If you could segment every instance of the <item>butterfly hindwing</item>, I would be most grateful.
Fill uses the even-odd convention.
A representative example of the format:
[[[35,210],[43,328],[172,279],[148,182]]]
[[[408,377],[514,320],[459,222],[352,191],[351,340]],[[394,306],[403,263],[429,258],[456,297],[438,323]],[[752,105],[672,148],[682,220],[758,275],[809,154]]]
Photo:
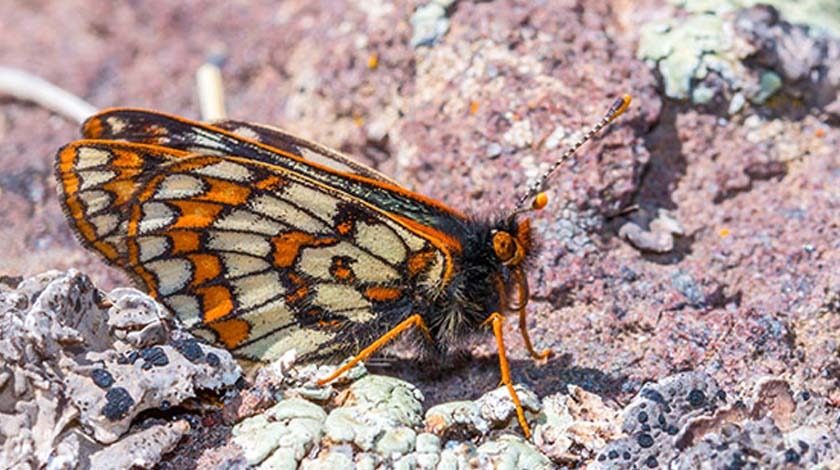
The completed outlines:
[[[116,197],[108,185],[123,178],[133,183],[131,198],[99,208],[96,213],[68,211],[76,222],[102,212],[123,222],[106,234],[111,246],[125,247],[117,250],[120,263],[198,334],[225,344],[240,356],[264,361],[294,346],[300,354],[326,355],[331,351],[344,351],[371,338],[412,313],[409,290],[441,284],[448,258],[423,235],[415,232],[387,213],[337,190],[280,167],[237,157],[190,155],[176,149],[120,142],[80,141],[71,146],[75,154],[127,152],[134,159],[129,171],[84,190],[64,184],[68,208],[87,191],[103,191],[109,201]],[[67,149],[68,161],[58,165],[63,182],[86,170],[87,159],[70,159]],[[95,168],[120,173],[106,158]]]
[[[59,150],[56,170],[64,209],[79,238],[84,245],[103,255],[108,261],[121,266],[125,263],[125,246],[122,242],[127,218],[126,205],[144,179],[148,171],[164,163],[185,157],[188,153],[177,150],[139,144],[89,140],[68,145]]]

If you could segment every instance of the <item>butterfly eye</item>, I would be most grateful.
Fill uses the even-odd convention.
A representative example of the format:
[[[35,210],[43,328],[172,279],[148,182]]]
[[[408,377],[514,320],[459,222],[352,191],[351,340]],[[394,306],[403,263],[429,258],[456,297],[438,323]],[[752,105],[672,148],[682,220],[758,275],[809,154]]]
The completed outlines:
[[[493,240],[493,245],[495,254],[504,264],[508,264],[515,260],[519,248],[518,244],[510,233],[502,231],[494,233]]]

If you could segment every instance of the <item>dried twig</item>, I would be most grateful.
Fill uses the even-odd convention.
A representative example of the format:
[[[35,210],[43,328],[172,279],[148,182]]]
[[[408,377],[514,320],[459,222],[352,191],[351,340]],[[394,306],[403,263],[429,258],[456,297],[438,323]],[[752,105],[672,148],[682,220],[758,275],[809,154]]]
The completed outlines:
[[[0,94],[5,94],[20,100],[30,101],[73,121],[81,123],[88,117],[97,112],[97,108],[78,97],[50,83],[43,79],[18,69],[0,66]]]

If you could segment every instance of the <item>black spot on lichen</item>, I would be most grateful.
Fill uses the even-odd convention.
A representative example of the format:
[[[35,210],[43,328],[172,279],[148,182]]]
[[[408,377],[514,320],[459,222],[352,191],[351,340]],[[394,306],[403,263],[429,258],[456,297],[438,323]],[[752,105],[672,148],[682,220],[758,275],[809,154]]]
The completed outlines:
[[[101,388],[106,389],[113,385],[114,381],[113,377],[107,370],[103,369],[94,369],[91,373],[91,378],[95,384]]]
[[[658,462],[655,456],[650,456],[646,459],[645,463],[647,467],[651,468],[655,468],[658,466]]]
[[[640,433],[637,438],[637,443],[643,448],[648,448],[654,445],[654,441],[653,437],[649,434],[645,433]]]
[[[800,455],[794,449],[790,448],[786,450],[785,455],[785,462],[787,463],[791,463],[796,464],[800,462]]]
[[[219,366],[221,362],[218,356],[214,353],[208,353],[206,356],[207,364],[213,367],[217,367]]]
[[[691,405],[696,408],[705,405],[706,397],[704,392],[698,389],[694,389],[689,392],[688,400]]]
[[[158,366],[156,367],[164,366],[169,364],[169,360],[164,350],[159,346],[154,346],[149,348],[143,349],[140,354],[145,361],[152,366]],[[145,364],[144,365],[144,369],[146,369]]]
[[[640,423],[646,423],[648,420],[648,415],[646,412],[642,411],[643,412],[638,413],[637,418]]]
[[[174,346],[188,361],[195,363],[201,360],[204,356],[204,352],[197,340],[190,338],[188,339],[173,341]]]
[[[657,391],[651,388],[644,388],[641,392],[641,396],[656,403],[663,405],[667,405],[666,401],[663,395]]]
[[[116,421],[124,418],[135,403],[134,401],[126,389],[121,387],[112,387],[106,393],[106,404],[102,410],[102,414],[108,419],[112,421]]]

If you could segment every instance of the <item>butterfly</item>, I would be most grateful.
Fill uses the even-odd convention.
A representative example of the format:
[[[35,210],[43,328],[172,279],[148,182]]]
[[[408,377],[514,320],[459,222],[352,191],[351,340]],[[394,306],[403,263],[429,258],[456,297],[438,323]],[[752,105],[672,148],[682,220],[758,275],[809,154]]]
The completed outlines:
[[[523,340],[532,358],[544,359],[551,351],[536,352],[525,329],[528,286],[525,270],[535,246],[526,212],[543,208],[548,201],[543,190],[549,175],[581,145],[627,109],[631,98],[627,94],[616,100],[602,120],[573,145],[527,191],[507,217],[475,219],[437,201],[408,190],[386,176],[341,153],[269,126],[231,120],[207,124],[149,110],[118,108],[102,111],[83,122],[83,138],[59,149],[55,168],[62,207],[79,242],[128,274],[181,320],[196,335],[229,348],[238,358],[267,362],[294,348],[303,359],[315,360],[353,354],[353,358],[319,383],[327,384],[407,329],[418,328],[437,351],[445,352],[462,337],[489,326],[497,340],[502,381],[507,387],[526,438],[531,433],[510,376],[502,335],[503,312],[518,312]]]

